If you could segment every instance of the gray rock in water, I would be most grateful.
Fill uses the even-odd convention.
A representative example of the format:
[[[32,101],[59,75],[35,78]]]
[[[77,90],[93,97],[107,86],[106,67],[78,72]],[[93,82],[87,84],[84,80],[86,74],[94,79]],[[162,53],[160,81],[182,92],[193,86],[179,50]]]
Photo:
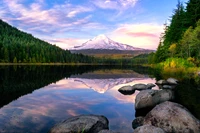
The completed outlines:
[[[135,104],[135,108],[138,109],[153,107],[160,103],[170,100],[174,99],[174,92],[171,90],[144,90],[140,92],[139,92],[137,96],[136,95]]]
[[[107,130],[101,130],[101,131],[97,133],[115,133],[113,131]]]
[[[151,125],[146,125],[139,127],[134,130],[134,133],[164,133],[166,132],[162,129]]]
[[[133,86],[128,85],[130,86],[124,86],[117,90],[119,91],[119,92],[125,95],[130,95],[136,92],[135,91],[132,87]]]
[[[131,87],[135,90],[144,90],[149,89],[146,87],[149,87],[145,84],[143,84],[139,83],[141,84],[136,84]]]
[[[144,117],[138,116],[140,117],[136,117],[133,121],[132,124],[132,128],[135,129],[138,127],[142,126],[143,125]]]
[[[163,84],[162,89],[173,89],[177,86],[175,85],[164,85]]]
[[[81,132],[88,133],[97,133],[102,130],[104,129],[108,129],[108,119],[106,117],[97,115],[79,115],[81,116],[76,116],[68,119],[54,126],[50,131],[50,133],[71,133],[75,132],[77,133]]]
[[[167,85],[169,83],[165,80],[160,80],[156,82],[156,84],[161,85]]]
[[[174,133],[200,133],[200,124],[199,120],[194,117],[186,108],[179,104],[167,101],[158,105],[154,108],[145,116],[144,121],[144,125],[146,124],[151,125],[162,128],[165,132]]]
[[[178,84],[178,80],[174,78],[168,78],[167,80],[168,84],[173,85],[177,85]]]
[[[156,86],[157,85],[150,83],[149,82],[146,86],[146,89],[153,89],[151,88]]]

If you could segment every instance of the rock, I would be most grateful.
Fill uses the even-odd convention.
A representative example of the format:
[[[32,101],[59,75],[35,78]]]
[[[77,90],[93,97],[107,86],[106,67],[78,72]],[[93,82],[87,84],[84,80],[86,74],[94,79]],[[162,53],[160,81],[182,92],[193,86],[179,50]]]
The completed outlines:
[[[108,129],[108,119],[106,117],[97,115],[79,115],[81,116],[76,116],[68,119],[54,126],[50,131],[50,133],[70,133],[75,132],[80,133],[78,132],[91,133],[95,132],[97,133],[102,130],[104,129]]]
[[[132,128],[135,129],[138,127],[142,126],[143,125],[144,117],[139,116],[141,117],[137,117],[133,120],[132,124]]]
[[[174,78],[168,78],[167,80],[168,84],[173,85],[177,85],[178,84],[178,80]]]
[[[197,72],[198,76],[200,76],[200,72]]]
[[[151,125],[146,125],[139,127],[134,130],[134,133],[164,133],[166,132],[162,129]]]
[[[169,83],[165,80],[160,80],[156,82],[156,84],[161,85],[167,85]]]
[[[164,85],[163,84],[162,89],[173,89],[177,86],[175,85]]]
[[[143,84],[136,84],[132,86],[133,90],[143,90],[147,89],[147,85]]]
[[[146,86],[147,89],[153,89],[151,88],[156,86],[157,85],[150,83],[149,82]]]
[[[194,117],[186,108],[179,104],[167,101],[158,105],[154,108],[145,116],[144,121],[144,125],[146,124],[151,125],[162,128],[165,132],[174,133],[200,133],[200,124],[199,120]]]
[[[137,96],[136,95],[135,104],[135,108],[136,110],[139,109],[153,107],[160,103],[170,100],[174,99],[174,92],[171,90],[144,90],[140,92],[139,92]]]
[[[136,92],[135,91],[132,87],[133,86],[124,86],[119,89],[118,90],[119,92],[125,95],[130,95]]]
[[[101,131],[97,133],[115,133],[113,131],[107,130],[101,130]]]

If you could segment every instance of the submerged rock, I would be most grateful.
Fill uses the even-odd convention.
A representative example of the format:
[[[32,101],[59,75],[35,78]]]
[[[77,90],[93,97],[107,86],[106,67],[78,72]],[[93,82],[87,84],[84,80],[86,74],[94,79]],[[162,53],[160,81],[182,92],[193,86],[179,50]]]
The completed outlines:
[[[151,125],[146,125],[139,127],[134,130],[134,133],[164,133],[166,132],[162,129]]]
[[[100,131],[104,129],[108,129],[108,119],[106,117],[97,115],[79,115],[81,116],[76,116],[68,119],[54,126],[50,131],[50,133],[68,133],[77,132],[77,133],[81,132],[88,133],[98,133]]]
[[[139,116],[141,117],[137,117],[133,120],[132,124],[132,128],[135,129],[138,127],[142,126],[143,125],[144,117]]]
[[[145,116],[144,121],[144,125],[149,124],[147,125],[151,125],[162,128],[165,132],[174,133],[200,133],[200,124],[199,120],[194,117],[186,108],[179,104],[167,101],[158,105],[154,108]]]
[[[158,104],[169,100],[173,100],[174,98],[174,92],[171,90],[144,90],[140,92],[139,92],[137,96],[136,95],[135,104],[135,108],[136,110],[139,109],[147,108],[156,106]]]
[[[118,90],[119,92],[125,95],[130,95],[136,92],[135,91],[132,87],[133,86],[124,86],[119,89]]]

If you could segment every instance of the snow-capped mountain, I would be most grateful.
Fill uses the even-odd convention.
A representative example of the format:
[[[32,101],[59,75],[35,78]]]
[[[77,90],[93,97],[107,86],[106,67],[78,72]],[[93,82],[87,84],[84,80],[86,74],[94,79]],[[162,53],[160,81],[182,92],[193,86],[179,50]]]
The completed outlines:
[[[116,42],[112,40],[106,36],[102,34],[84,43],[80,46],[76,46],[72,49],[70,50],[79,50],[94,49],[100,49],[115,50],[124,50],[122,51],[127,50],[132,51],[139,50],[143,50],[145,49],[138,48],[128,45]]]
[[[115,87],[116,86],[123,84],[127,84],[132,82],[136,80],[142,80],[139,78],[127,78],[111,79],[87,79],[76,78],[72,79],[75,80],[73,81],[77,83],[75,84],[80,83],[89,88],[90,88],[99,93],[104,93],[108,90]]]

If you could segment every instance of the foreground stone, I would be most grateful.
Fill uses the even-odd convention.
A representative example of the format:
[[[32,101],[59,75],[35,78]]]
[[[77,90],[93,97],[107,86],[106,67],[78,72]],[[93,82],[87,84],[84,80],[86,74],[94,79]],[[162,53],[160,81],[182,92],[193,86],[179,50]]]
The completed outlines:
[[[144,117],[139,116],[141,117],[137,117],[133,120],[132,124],[132,128],[135,129],[138,127],[142,126],[143,125]]]
[[[66,120],[54,126],[50,131],[50,133],[75,133],[73,132],[80,133],[82,132],[87,133],[97,133],[102,130],[107,129],[108,129],[108,119],[106,117],[97,115],[82,115],[74,117],[73,117]]]
[[[144,121],[144,125],[152,125],[161,128],[166,132],[173,133],[200,133],[200,124],[199,120],[194,117],[188,110],[181,105],[179,104],[167,101],[158,105],[154,108],[145,116]]]
[[[136,95],[135,103],[135,107],[136,111],[138,109],[148,108],[153,107],[160,103],[170,100],[173,100],[174,98],[174,92],[171,90],[144,90],[140,92],[139,92],[137,96]]]
[[[125,95],[130,95],[136,92],[135,91],[132,87],[133,86],[124,86],[119,89],[118,90],[119,92]]]
[[[166,132],[162,129],[151,125],[146,125],[139,127],[134,130],[134,133],[164,133]]]
[[[107,130],[101,130],[101,131],[97,133],[115,133],[113,131]]]

